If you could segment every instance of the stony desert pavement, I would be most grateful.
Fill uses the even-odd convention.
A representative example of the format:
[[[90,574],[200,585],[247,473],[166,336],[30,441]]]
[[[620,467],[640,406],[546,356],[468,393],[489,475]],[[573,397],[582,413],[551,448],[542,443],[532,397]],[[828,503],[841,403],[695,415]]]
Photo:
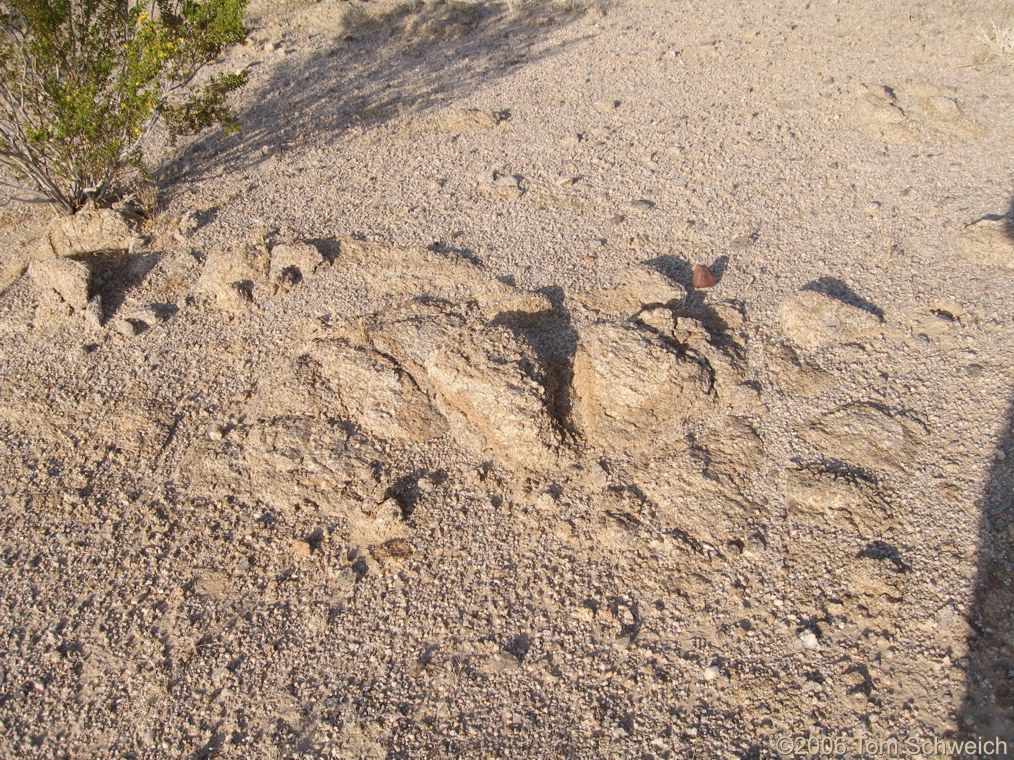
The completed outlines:
[[[154,147],[161,204],[139,228],[93,211],[70,223],[39,207],[9,205],[0,211],[0,756],[26,758],[552,757],[691,758],[996,756],[998,738],[1014,753],[1014,602],[1011,585],[1014,469],[1014,64],[987,43],[992,26],[1014,23],[1011,1],[533,2],[260,2],[251,6],[251,40],[220,65],[251,68],[251,83],[237,102],[244,132]],[[708,264],[719,282],[705,291],[690,286],[693,266]]]

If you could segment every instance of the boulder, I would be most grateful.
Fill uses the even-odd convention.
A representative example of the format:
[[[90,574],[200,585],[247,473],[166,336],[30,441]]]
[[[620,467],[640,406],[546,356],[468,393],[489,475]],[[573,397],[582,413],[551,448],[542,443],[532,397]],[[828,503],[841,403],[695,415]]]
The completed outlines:
[[[783,302],[780,312],[782,331],[793,343],[807,350],[814,350],[856,339],[879,328],[881,323],[874,314],[818,291],[804,290]]]
[[[29,267],[29,274],[35,284],[45,292],[55,291],[66,303],[76,310],[83,310],[87,307],[89,299],[89,291],[90,271],[84,263],[71,259],[55,256],[33,260]]]
[[[135,231],[133,227],[121,213],[111,209],[100,209],[91,205],[85,207],[73,216],[59,218],[53,221],[40,242],[39,253],[43,256],[50,254],[62,257],[68,257],[97,252],[129,250],[135,239]]]

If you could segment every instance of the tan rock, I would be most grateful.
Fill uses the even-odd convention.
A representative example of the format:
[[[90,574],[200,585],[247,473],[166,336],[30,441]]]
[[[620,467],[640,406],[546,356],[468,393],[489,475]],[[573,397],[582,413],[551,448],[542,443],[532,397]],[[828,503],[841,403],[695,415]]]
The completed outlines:
[[[244,246],[238,246],[231,248],[213,251],[208,254],[202,273],[196,285],[197,291],[211,297],[216,306],[228,311],[242,312],[255,302],[257,296],[266,283],[269,267],[269,259],[265,250]]]
[[[277,244],[270,250],[269,277],[275,292],[286,291],[296,284],[313,275],[325,261],[318,250],[314,246],[304,243]]]
[[[75,310],[83,310],[87,307],[89,299],[89,291],[90,271],[84,263],[71,259],[54,256],[32,261],[29,267],[30,276],[37,286],[45,291],[54,291]]]
[[[819,292],[804,290],[785,301],[780,309],[781,326],[785,336],[804,349],[813,350],[852,340],[874,331],[880,326],[880,320],[872,314]]]
[[[681,357],[661,337],[641,328],[604,322],[579,328],[579,342],[574,359],[573,386],[571,393],[573,422],[579,431],[591,441],[601,445],[640,448],[658,446],[657,438],[680,434],[683,424],[702,406],[710,405],[711,379],[705,366],[689,357]]]
[[[916,460],[919,450],[928,434],[926,427],[915,419],[874,404],[861,402],[847,405],[824,415],[802,431],[802,436],[820,449],[827,459],[840,460],[869,469],[886,469],[902,472]]]
[[[963,257],[971,264],[1014,268],[1014,219],[1000,219],[983,219],[968,225],[961,230],[957,237],[958,248]]]
[[[87,206],[73,216],[61,217],[52,222],[41,243],[43,251],[47,249],[53,254],[64,257],[90,253],[129,250],[135,238],[134,228],[123,215],[113,209],[99,209],[92,206]]]

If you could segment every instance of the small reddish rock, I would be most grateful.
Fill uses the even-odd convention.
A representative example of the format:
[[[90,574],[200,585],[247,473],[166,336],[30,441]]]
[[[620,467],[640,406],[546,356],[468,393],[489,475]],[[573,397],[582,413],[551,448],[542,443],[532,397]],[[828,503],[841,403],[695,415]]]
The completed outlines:
[[[714,287],[717,283],[716,277],[706,265],[696,265],[693,271],[692,285],[696,289],[706,289]]]

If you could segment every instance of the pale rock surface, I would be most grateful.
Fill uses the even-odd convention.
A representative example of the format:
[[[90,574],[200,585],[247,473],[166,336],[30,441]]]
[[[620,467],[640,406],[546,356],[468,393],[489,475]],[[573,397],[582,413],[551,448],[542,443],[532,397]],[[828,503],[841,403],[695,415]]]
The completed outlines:
[[[52,256],[33,260],[28,268],[29,274],[38,287],[46,291],[53,291],[65,302],[75,310],[85,310],[89,300],[89,285],[91,273],[87,265],[83,262],[63,257]]]
[[[780,311],[782,329],[787,338],[806,350],[815,350],[839,343],[844,340],[856,339],[869,334],[879,327],[880,321],[873,315],[857,307],[822,293],[810,290],[804,290],[785,300]]]
[[[101,252],[125,251],[131,248],[136,238],[135,228],[121,213],[113,209],[102,209],[91,206],[87,206],[73,215],[57,217],[50,225],[40,244],[40,255],[51,253],[57,256],[66,257]]]

